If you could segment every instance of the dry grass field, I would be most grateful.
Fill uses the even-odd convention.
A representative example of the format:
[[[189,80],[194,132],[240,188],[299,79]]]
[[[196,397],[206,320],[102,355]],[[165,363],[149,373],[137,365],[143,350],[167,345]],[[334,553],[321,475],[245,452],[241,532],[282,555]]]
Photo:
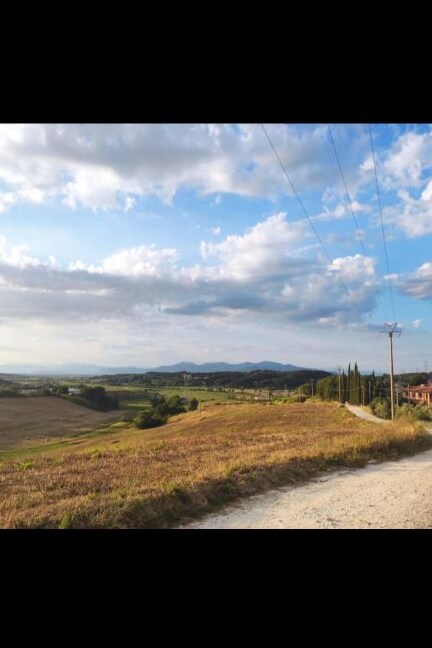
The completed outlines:
[[[119,412],[111,412],[105,413],[92,410],[68,401],[66,399],[48,396],[44,397],[0,398],[0,450],[19,447],[25,447],[48,439],[83,433],[93,429],[99,425],[119,418]]]
[[[333,403],[306,403],[297,405],[229,404],[209,406],[201,414],[196,411],[174,417],[163,427],[150,430],[136,430],[129,424],[117,423],[101,436],[81,440],[81,445],[70,448],[66,446],[31,455],[29,450],[20,457],[0,461],[0,527],[99,528],[132,528],[169,527],[205,514],[240,496],[256,493],[278,485],[300,482],[321,471],[341,466],[360,466],[370,459],[385,460],[431,448],[432,438],[410,424],[378,425],[358,419]]]

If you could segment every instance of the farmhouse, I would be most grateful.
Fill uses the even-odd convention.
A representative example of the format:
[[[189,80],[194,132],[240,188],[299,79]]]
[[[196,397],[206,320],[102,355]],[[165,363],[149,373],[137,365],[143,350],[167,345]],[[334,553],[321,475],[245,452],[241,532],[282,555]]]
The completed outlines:
[[[417,404],[423,404],[430,405],[432,400],[432,385],[428,384],[428,385],[421,384],[423,385],[409,387],[405,390],[403,395],[407,397],[410,403]]]

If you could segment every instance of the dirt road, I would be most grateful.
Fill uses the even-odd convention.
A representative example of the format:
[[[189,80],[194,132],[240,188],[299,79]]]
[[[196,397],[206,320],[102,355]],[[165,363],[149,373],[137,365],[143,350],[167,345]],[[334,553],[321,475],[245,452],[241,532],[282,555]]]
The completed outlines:
[[[384,419],[379,418],[376,416],[363,410],[361,407],[352,405],[345,403],[345,408],[356,416],[365,420],[382,424],[388,422]]]
[[[432,449],[410,458],[399,461],[370,465],[365,468],[351,471],[346,470],[327,475],[322,475],[313,482],[300,487],[286,487],[244,500],[221,514],[212,516],[183,528],[219,529],[226,528],[296,528],[301,529],[328,528],[432,528]]]

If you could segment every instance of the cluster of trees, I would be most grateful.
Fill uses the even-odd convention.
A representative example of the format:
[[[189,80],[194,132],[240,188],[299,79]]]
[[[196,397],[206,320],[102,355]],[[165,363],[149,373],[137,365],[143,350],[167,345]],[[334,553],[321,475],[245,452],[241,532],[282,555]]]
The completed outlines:
[[[54,385],[51,389],[52,393],[65,395],[69,393],[69,387],[65,385]]]
[[[346,374],[344,370],[340,375],[333,375],[318,381],[316,387],[316,394],[323,400],[338,400],[356,405],[371,403],[375,398],[387,396],[390,389],[390,385],[389,376],[385,375],[377,377],[373,371],[371,375],[363,375],[359,372],[357,362],[352,369],[350,363]]]
[[[99,411],[110,411],[114,409],[118,409],[119,405],[118,397],[107,394],[105,388],[100,386],[95,387],[85,386],[81,390],[81,396],[71,396],[70,399],[74,402]]]
[[[286,372],[267,370],[259,370],[247,372],[217,372],[188,374],[184,372],[171,373],[151,372],[143,374],[123,374],[98,377],[93,380],[109,385],[134,385],[152,388],[185,386],[185,375],[189,376],[186,381],[189,387],[222,389],[227,388],[242,389],[271,389],[275,390],[294,389],[311,379],[317,380],[326,376],[331,376],[330,372],[325,371],[304,369],[296,371]]]
[[[390,374],[384,374],[377,377],[374,372],[368,375],[361,375],[356,362],[353,368],[349,365],[346,374],[344,370],[340,375],[332,375],[317,381],[315,394],[323,400],[338,400],[356,405],[365,404],[370,404],[376,409],[383,413],[387,412],[387,405],[390,409]],[[395,381],[396,385],[400,388],[410,385],[426,384],[429,379],[429,373],[410,373],[399,375]],[[310,386],[304,385],[304,393],[310,396]]]
[[[151,394],[158,397],[149,401],[153,403],[151,409],[142,411],[135,417],[134,422],[137,428],[142,429],[157,427],[165,424],[168,420],[170,415],[186,412],[185,400],[178,395],[167,398],[159,394]],[[196,398],[192,398],[189,402],[189,411],[197,410],[199,402]]]

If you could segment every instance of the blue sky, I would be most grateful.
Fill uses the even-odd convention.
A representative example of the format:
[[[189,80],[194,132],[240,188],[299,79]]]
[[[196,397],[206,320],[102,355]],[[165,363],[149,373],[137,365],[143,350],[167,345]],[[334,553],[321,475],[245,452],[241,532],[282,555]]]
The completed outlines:
[[[361,369],[388,370],[387,340],[378,334],[382,321],[393,320],[368,124],[331,124],[331,129],[361,237],[360,241],[344,190],[327,125],[272,124],[265,126],[329,255],[328,259],[290,188],[261,126],[252,124],[115,125],[0,125],[0,284],[1,364],[85,362],[111,366],[131,365],[148,367],[185,360],[200,362],[219,360],[230,362],[271,360],[328,369],[357,360]],[[375,124],[372,128],[396,318],[404,332],[395,342],[395,371],[432,368],[429,351],[432,286],[432,131],[429,125]]]

